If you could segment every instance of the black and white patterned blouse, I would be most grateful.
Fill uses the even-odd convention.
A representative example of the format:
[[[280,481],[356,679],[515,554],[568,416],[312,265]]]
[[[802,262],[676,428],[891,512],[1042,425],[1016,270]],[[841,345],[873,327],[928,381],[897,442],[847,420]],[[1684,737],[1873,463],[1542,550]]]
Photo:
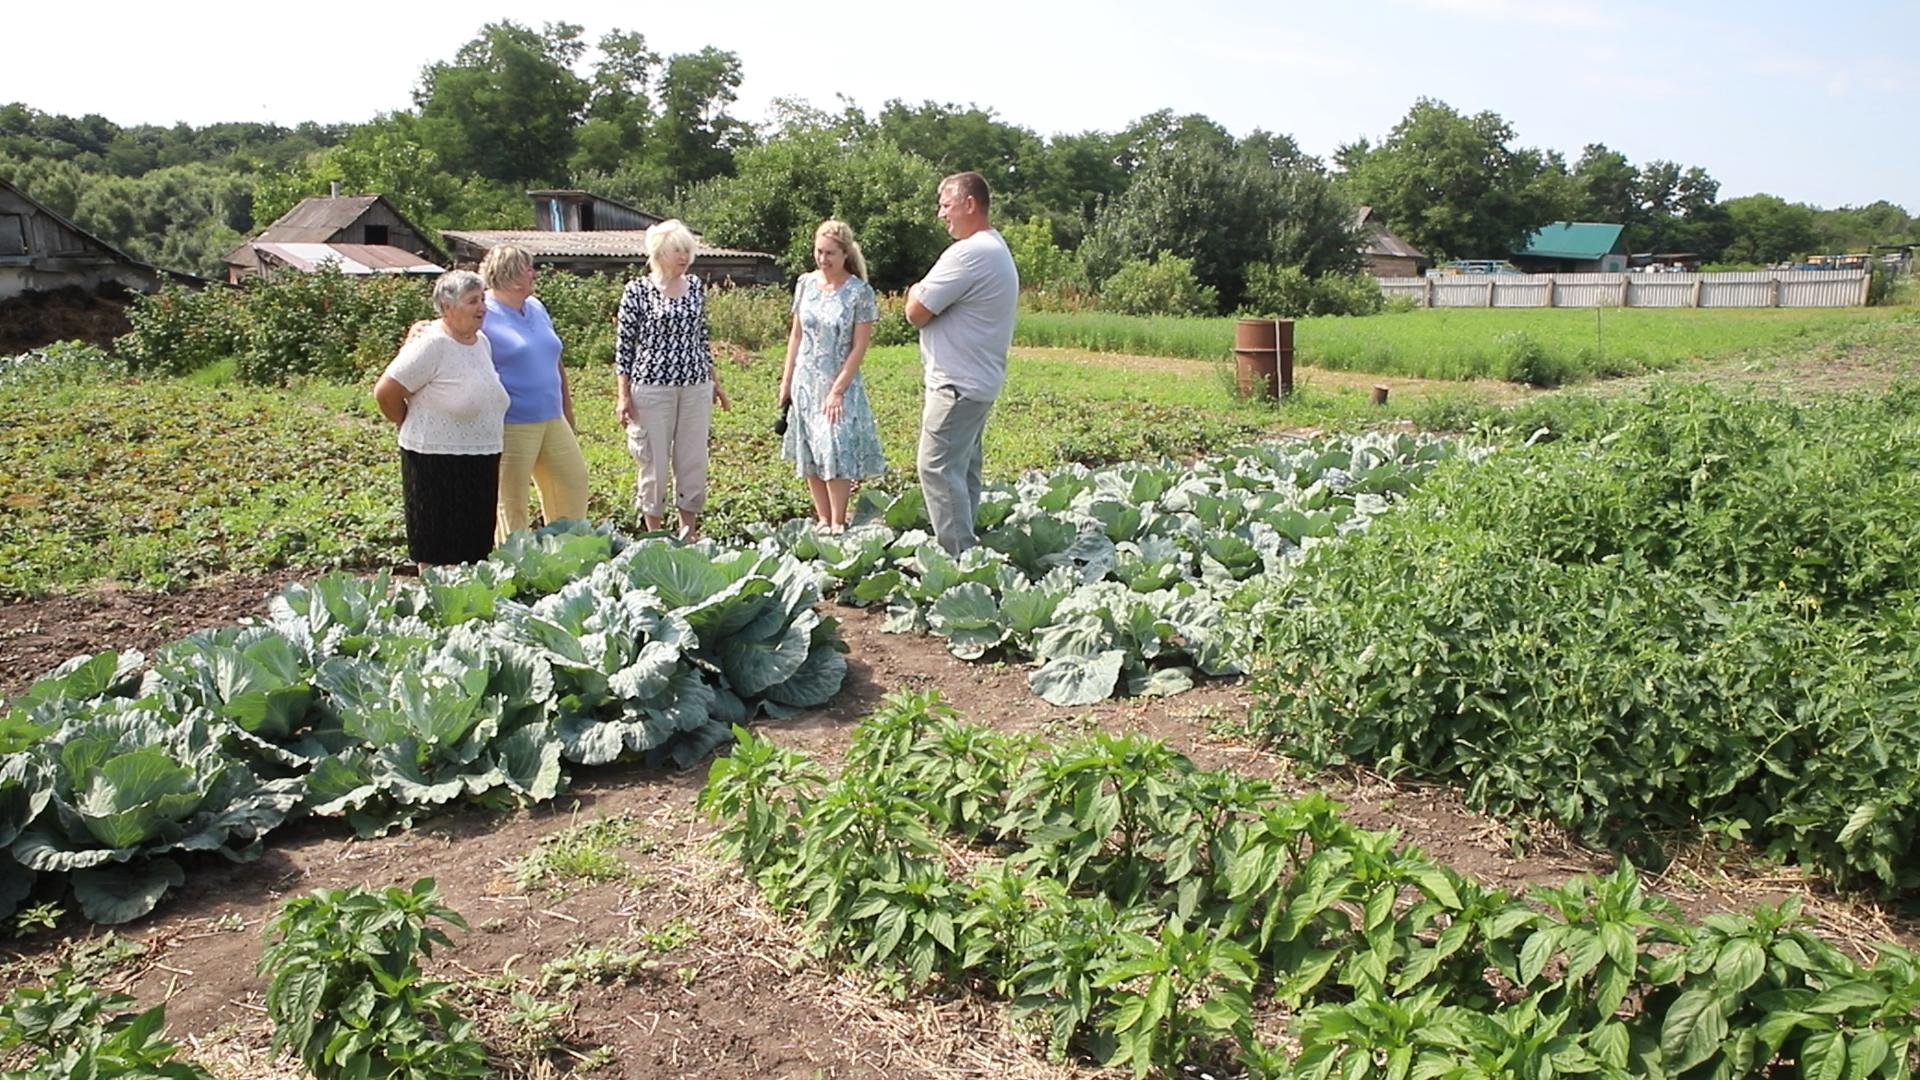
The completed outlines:
[[[688,386],[712,380],[713,368],[702,281],[688,274],[686,291],[679,297],[667,297],[649,274],[626,284],[618,310],[615,359],[616,367],[634,384]]]

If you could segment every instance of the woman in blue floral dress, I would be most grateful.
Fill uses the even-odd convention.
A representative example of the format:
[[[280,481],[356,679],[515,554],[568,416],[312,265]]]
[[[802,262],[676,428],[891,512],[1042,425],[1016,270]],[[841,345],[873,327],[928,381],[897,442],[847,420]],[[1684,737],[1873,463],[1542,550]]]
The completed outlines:
[[[849,225],[829,219],[817,228],[813,245],[817,271],[802,276],[797,284],[779,401],[788,408],[789,423],[782,445],[782,457],[793,462],[808,485],[818,525],[836,531],[845,528],[853,480],[881,475],[885,465],[874,416],[860,372],[877,316],[876,296],[867,282],[863,256]]]

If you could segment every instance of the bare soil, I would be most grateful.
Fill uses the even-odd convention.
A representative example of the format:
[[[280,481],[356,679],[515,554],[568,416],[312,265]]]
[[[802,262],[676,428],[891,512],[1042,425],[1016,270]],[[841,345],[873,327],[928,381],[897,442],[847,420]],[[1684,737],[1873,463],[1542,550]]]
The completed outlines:
[[[1333,390],[1348,389],[1369,393],[1375,386],[1386,386],[1394,399],[1469,392],[1494,402],[1508,403],[1539,392],[1520,384],[1498,380],[1438,380],[1328,369],[1303,364],[1295,366],[1295,385]],[[1023,347],[1014,350],[1015,355],[1080,363],[1096,366],[1206,380],[1225,378],[1232,373],[1220,362],[1183,358],[1101,353],[1069,348]]]
[[[709,826],[693,811],[705,765],[684,773],[628,765],[583,771],[555,803],[516,812],[455,811],[405,833],[363,842],[335,822],[305,822],[278,833],[264,858],[246,865],[200,860],[154,916],[120,929],[147,950],[108,979],[146,1002],[166,1001],[171,1032],[201,1062],[232,1078],[298,1076],[292,1062],[271,1056],[258,964],[263,926],[286,898],[318,887],[402,885],[427,875],[473,927],[433,963],[436,975],[461,982],[507,1075],[550,1076],[584,1069],[598,1046],[612,1050],[596,1077],[1089,1077],[1096,1069],[1046,1062],[1035,1039],[1009,1025],[1003,1005],[954,989],[895,1001],[858,972],[837,973],[804,952],[794,934],[708,846]],[[833,763],[845,752],[853,726],[896,689],[938,687],[969,720],[1061,738],[1092,728],[1140,731],[1169,741],[1201,764],[1270,777],[1293,792],[1321,789],[1345,803],[1351,819],[1370,828],[1399,830],[1407,843],[1489,883],[1517,890],[1611,869],[1610,859],[1537,830],[1523,850],[1512,828],[1465,809],[1448,788],[1390,782],[1362,773],[1310,776],[1241,735],[1250,699],[1240,680],[1215,680],[1174,698],[1111,701],[1089,709],[1057,709],[1030,693],[1022,667],[957,661],[933,638],[883,634],[873,613],[837,608],[851,652],[848,683],[830,706],[762,728],[774,738]],[[251,577],[169,595],[113,592],[0,606],[0,693],[13,693],[68,655],[111,647],[150,647],[260,611],[276,580]],[[1804,896],[1826,933],[1849,943],[1910,936],[1892,915],[1871,904],[1823,895],[1793,875],[1702,852],[1677,864],[1652,884],[1696,914],[1740,908],[1790,892]],[[639,935],[690,925],[693,939],[660,952],[639,973],[544,992],[549,999],[573,1002],[562,1047],[533,1054],[505,991],[591,945],[637,949]],[[544,838],[580,820],[623,814],[644,822],[644,841],[623,852],[633,872],[627,880],[565,893],[517,886],[512,867]],[[74,925],[0,950],[0,984],[31,982],[89,933]]]

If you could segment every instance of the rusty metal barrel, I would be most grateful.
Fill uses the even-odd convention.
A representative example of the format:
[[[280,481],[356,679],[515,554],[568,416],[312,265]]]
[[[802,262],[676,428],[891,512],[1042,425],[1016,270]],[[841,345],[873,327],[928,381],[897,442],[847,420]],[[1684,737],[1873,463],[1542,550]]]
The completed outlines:
[[[1238,395],[1244,398],[1259,397],[1272,401],[1289,396],[1293,393],[1293,321],[1285,319],[1239,319],[1235,328],[1236,384]]]

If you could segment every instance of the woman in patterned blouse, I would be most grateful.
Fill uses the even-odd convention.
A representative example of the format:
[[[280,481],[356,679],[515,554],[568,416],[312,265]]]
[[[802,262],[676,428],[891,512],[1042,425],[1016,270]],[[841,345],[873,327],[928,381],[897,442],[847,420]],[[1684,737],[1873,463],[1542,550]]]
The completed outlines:
[[[796,285],[779,401],[791,407],[781,455],[792,462],[809,487],[818,526],[833,532],[846,528],[850,492],[854,480],[880,475],[886,469],[876,422],[860,372],[877,316],[876,298],[866,279],[865,259],[849,225],[830,219],[816,229],[813,254],[819,270],[802,276]]]
[[[629,449],[638,467],[637,506],[645,528],[652,532],[664,527],[665,495],[671,478],[681,538],[693,539],[706,499],[709,430],[713,405],[730,410],[730,401],[720,385],[712,358],[702,281],[686,272],[696,251],[694,236],[680,220],[667,220],[650,227],[646,234],[649,274],[626,285],[619,307],[616,340],[617,396],[615,414],[626,430]]]

